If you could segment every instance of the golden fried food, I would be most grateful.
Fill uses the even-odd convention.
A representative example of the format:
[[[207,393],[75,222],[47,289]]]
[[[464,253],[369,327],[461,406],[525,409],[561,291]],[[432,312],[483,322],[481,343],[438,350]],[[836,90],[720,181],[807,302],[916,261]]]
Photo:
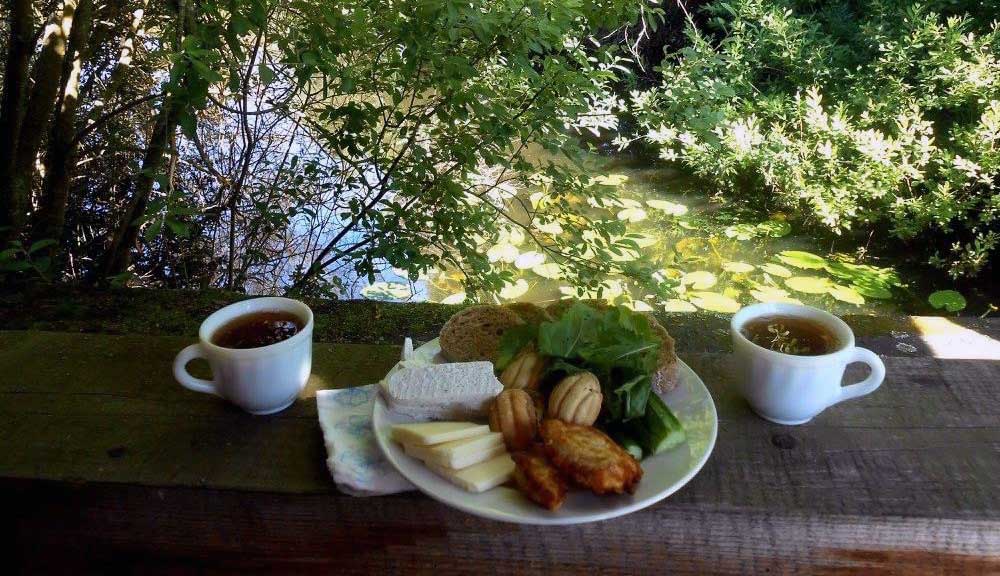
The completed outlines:
[[[544,444],[545,453],[551,463],[561,472],[577,483],[588,488],[597,494],[634,492],[643,472],[637,460],[601,431],[593,427],[567,423],[554,419],[546,419],[541,426],[541,434]]]
[[[516,465],[514,476],[515,481],[521,492],[534,502],[550,510],[556,510],[563,504],[568,488],[567,483],[562,475],[547,459],[540,447],[532,450],[514,452],[510,454]]]

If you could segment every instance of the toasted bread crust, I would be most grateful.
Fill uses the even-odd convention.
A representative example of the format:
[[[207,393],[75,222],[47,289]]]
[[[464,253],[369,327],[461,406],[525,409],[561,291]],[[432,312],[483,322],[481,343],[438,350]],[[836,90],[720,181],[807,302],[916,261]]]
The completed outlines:
[[[501,336],[506,330],[523,322],[518,314],[507,308],[495,305],[479,305],[466,308],[453,315],[442,328],[439,341],[443,355],[451,362],[466,362],[480,360],[495,362]]]

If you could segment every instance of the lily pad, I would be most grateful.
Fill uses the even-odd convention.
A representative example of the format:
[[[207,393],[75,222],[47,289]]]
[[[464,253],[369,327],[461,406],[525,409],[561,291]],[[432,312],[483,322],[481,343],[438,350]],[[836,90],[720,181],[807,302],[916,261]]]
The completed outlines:
[[[865,300],[863,296],[851,287],[836,284],[829,287],[828,292],[831,296],[840,301],[860,306],[865,304]]]
[[[646,211],[641,208],[629,207],[631,208],[626,208],[618,212],[617,216],[619,220],[635,223],[640,222],[646,219],[647,215]]]
[[[741,307],[740,303],[733,299],[724,295],[712,292],[690,292],[691,303],[699,308],[711,311],[725,313],[736,313]]]
[[[545,255],[536,251],[523,252],[515,259],[514,263],[515,267],[522,270],[531,269],[544,263],[545,259]]]
[[[612,261],[617,262],[630,262],[639,259],[640,255],[637,251],[626,248],[624,248],[617,254],[611,253],[611,257]]]
[[[728,272],[733,273],[738,273],[742,274],[751,272],[756,268],[752,265],[747,263],[741,262],[726,262],[722,264],[722,269]]]
[[[957,312],[965,308],[967,304],[966,299],[958,292],[954,290],[940,290],[932,293],[928,298],[929,303],[936,309],[944,309],[949,312]]]
[[[851,284],[851,287],[860,294],[869,298],[885,300],[892,298],[892,293],[888,285],[882,282],[868,278],[857,280]]]
[[[560,266],[555,263],[545,263],[533,267],[532,271],[539,276],[550,279],[560,279],[562,276],[562,271]]]
[[[464,292],[459,292],[450,295],[442,299],[440,303],[443,304],[460,304],[466,301],[468,295]]]
[[[506,284],[503,289],[500,290],[499,295],[500,298],[506,300],[511,300],[524,295],[530,287],[524,279],[518,279],[517,281],[511,284]]]
[[[761,286],[756,289],[750,291],[750,295],[757,301],[767,303],[787,303],[802,304],[799,300],[788,295],[787,291],[782,289],[769,286]]]
[[[804,293],[813,294],[822,294],[828,292],[832,285],[828,279],[814,276],[794,276],[785,280],[785,284],[793,290]]]
[[[368,299],[388,301],[403,300],[410,298],[412,293],[408,284],[393,282],[387,282],[379,281],[365,287],[361,292],[362,296]]]
[[[781,220],[768,220],[757,225],[758,230],[763,234],[774,238],[783,237],[787,235],[791,232],[792,228],[788,222]]]
[[[760,266],[760,270],[771,275],[783,278],[788,278],[792,276],[792,272],[788,269],[780,265],[772,263],[768,263]]]
[[[636,245],[641,248],[651,247],[660,241],[655,237],[651,235],[642,233],[629,233],[624,238],[635,241]]]
[[[681,279],[682,284],[689,285],[694,289],[699,290],[705,290],[716,285],[717,279],[715,275],[707,271],[696,271],[685,274]]]
[[[677,225],[687,230],[696,230],[697,228],[696,226],[685,220],[679,220],[678,222],[677,220]]]
[[[601,175],[591,178],[591,184],[595,184],[609,186],[618,186],[625,183],[629,180],[628,176],[623,174],[609,174],[605,175]]]
[[[519,254],[519,250],[511,244],[507,243],[502,243],[492,246],[487,252],[487,257],[490,262],[498,262],[513,263],[517,258]]]
[[[781,261],[786,264],[803,269],[823,269],[827,263],[826,259],[812,253],[801,251],[783,251],[776,257]]]
[[[697,308],[689,302],[678,299],[671,299],[663,302],[663,309],[667,312],[696,312]]]
[[[756,226],[752,224],[737,224],[725,228],[723,232],[726,237],[744,241],[750,240],[754,238],[758,235]]]
[[[561,225],[558,221],[554,221],[546,223],[541,223],[535,220],[535,228],[539,231],[546,234],[554,235],[558,235],[562,234],[564,230]]]
[[[652,312],[653,308],[647,303],[641,300],[635,300],[630,302],[626,302],[624,305],[634,311],[639,312]]]
[[[688,207],[682,204],[664,200],[655,200],[647,200],[646,203],[649,207],[666,213],[673,216],[680,216],[686,214],[688,211]]]

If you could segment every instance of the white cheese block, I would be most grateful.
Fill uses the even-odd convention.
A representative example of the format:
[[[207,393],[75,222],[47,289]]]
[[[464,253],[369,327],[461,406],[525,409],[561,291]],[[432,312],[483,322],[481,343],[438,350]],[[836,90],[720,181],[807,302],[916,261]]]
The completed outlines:
[[[393,440],[403,444],[411,444],[423,446],[431,445],[483,435],[490,433],[489,426],[477,424],[470,422],[423,422],[419,423],[394,425],[391,431]]]
[[[423,446],[411,444],[404,444],[406,453],[425,462],[429,462],[443,467],[455,470],[468,467],[490,459],[504,452],[505,448],[502,433],[491,433],[485,435],[447,442],[431,446]]]
[[[511,479],[515,469],[515,465],[509,454],[505,453],[486,461],[460,470],[452,470],[427,462],[427,467],[452,483],[470,492],[480,493],[491,489]]]
[[[492,363],[488,362],[455,363],[409,366],[404,362],[399,369],[389,374],[381,384],[382,394],[389,408],[394,412],[418,418],[428,418],[442,420],[462,420],[484,416],[492,399],[504,388],[495,376]]]

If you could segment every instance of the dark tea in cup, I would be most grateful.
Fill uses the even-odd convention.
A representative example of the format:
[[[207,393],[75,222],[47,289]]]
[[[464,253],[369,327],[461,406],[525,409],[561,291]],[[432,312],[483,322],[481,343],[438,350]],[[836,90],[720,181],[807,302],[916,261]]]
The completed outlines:
[[[303,321],[294,314],[283,311],[259,311],[232,319],[216,331],[211,340],[213,344],[224,348],[239,349],[257,348],[271,345],[289,339],[300,331],[304,325]]]

